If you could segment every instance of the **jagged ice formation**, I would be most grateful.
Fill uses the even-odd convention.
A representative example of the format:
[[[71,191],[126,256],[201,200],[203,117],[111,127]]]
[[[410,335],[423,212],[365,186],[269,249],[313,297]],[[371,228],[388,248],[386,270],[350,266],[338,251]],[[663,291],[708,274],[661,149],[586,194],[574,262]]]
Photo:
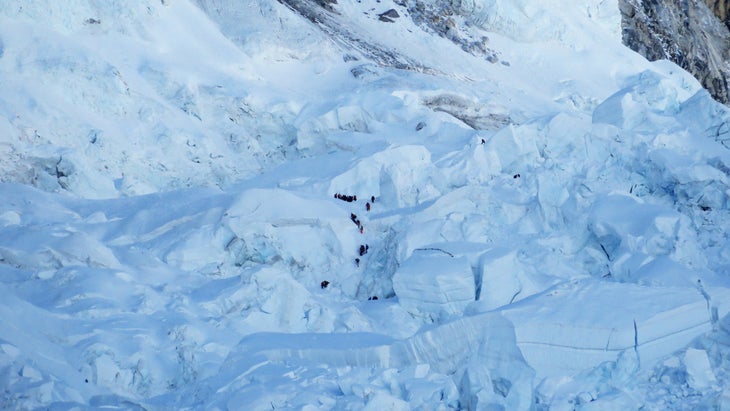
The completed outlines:
[[[595,0],[465,1],[146,0],[134,2],[11,0],[0,3],[0,240],[0,409],[491,410],[725,409],[730,403],[730,223],[730,112],[679,66],[663,59],[651,62],[621,44],[626,3]],[[660,33],[651,18],[675,11],[635,4],[635,23]],[[650,36],[655,53],[677,51],[667,37]],[[695,66],[702,60],[676,52]]]

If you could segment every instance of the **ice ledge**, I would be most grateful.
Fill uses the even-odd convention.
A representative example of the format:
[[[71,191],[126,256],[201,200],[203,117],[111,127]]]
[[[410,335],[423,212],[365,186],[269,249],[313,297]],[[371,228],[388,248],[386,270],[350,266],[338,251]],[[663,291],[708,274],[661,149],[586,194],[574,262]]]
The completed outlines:
[[[659,359],[686,346],[695,338],[711,330],[715,321],[727,315],[730,308],[730,288],[716,287],[709,292],[716,304],[709,302],[699,290],[691,288],[669,287],[649,287],[625,283],[610,283],[594,280],[587,280],[560,285],[547,292],[513,305],[503,311],[503,315],[514,323],[517,343],[530,366],[536,369],[538,377],[570,375],[582,370],[594,367],[604,361],[614,361],[619,353],[625,350],[637,351],[642,367],[650,366]]]
[[[254,335],[244,338],[233,352],[235,356],[262,356],[270,361],[315,363],[331,366],[352,366],[394,368],[426,363],[439,372],[450,374],[464,366],[485,340],[505,336],[505,341],[515,340],[527,364],[535,370],[538,379],[562,375],[568,376],[595,367],[604,361],[615,361],[621,352],[632,349],[638,354],[641,367],[649,367],[659,359],[686,346],[691,340],[712,329],[715,319],[727,316],[730,306],[730,288],[717,287],[708,292],[719,305],[709,306],[704,296],[697,289],[670,287],[644,287],[636,284],[608,283],[595,280],[583,280],[560,285],[546,292],[511,305],[502,310],[475,314],[422,331],[407,339],[396,340],[384,335],[369,333],[335,334],[294,334],[272,333]]]

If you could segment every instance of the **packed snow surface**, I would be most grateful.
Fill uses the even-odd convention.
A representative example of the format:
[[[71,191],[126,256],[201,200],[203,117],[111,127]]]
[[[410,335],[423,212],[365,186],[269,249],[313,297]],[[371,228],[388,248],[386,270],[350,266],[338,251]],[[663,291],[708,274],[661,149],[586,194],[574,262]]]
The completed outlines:
[[[7,0],[0,3],[0,280],[0,409],[467,410],[730,409],[730,144],[730,111],[712,100],[691,76],[667,61],[650,63],[621,45],[618,3],[610,1],[431,1],[177,0],[121,2]]]

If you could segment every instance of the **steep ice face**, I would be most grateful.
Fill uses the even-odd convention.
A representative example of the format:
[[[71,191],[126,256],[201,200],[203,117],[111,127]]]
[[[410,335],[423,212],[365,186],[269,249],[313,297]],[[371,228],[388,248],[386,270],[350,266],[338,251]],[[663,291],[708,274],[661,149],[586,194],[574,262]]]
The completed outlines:
[[[362,193],[370,193],[378,198],[378,202],[388,207],[399,208],[412,206],[433,200],[443,191],[444,179],[437,167],[433,164],[430,151],[422,146],[403,146],[383,150],[370,157],[364,158],[346,172],[332,179],[329,192],[343,193],[349,190]]]
[[[610,1],[586,1],[576,8],[574,3],[559,0],[542,2],[485,0],[460,0],[452,3],[456,12],[464,16],[471,22],[491,32],[495,32],[522,42],[547,41],[557,41],[575,47],[585,47],[579,34],[586,24],[598,25],[617,41],[620,37],[620,16],[616,2]],[[438,4],[436,0],[424,3]]]
[[[408,311],[415,315],[425,315],[434,320],[462,314],[465,307],[475,299],[475,282],[471,267],[464,257],[456,258],[447,254],[443,255],[436,249],[423,252],[415,253],[410,258],[403,262],[393,277],[393,289],[401,305]]]

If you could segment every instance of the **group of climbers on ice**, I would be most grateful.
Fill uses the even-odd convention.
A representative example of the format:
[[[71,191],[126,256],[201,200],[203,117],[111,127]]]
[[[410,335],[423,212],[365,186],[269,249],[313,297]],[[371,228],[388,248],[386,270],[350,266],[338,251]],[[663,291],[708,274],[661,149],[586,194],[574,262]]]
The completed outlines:
[[[358,252],[359,256],[354,259],[355,264],[358,268],[361,262],[360,258],[367,254],[369,250],[369,244],[360,244]],[[334,193],[334,198],[350,203],[353,202],[357,202],[357,195],[347,195],[338,193]],[[350,219],[357,227],[361,235],[364,234],[364,227],[357,215],[351,212]],[[372,195],[369,201],[366,202],[365,207],[366,212],[370,212],[373,204],[374,204],[376,199],[374,195]],[[330,283],[328,280],[323,280],[320,285],[322,289],[327,288]],[[368,300],[378,300],[377,296],[368,297]]]

